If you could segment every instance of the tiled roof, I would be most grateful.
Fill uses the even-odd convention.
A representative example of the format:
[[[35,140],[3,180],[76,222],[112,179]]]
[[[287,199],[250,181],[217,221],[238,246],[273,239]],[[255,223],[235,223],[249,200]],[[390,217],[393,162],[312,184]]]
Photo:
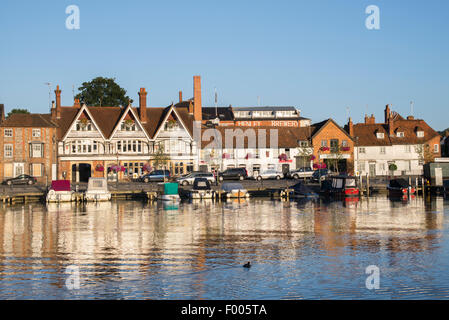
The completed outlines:
[[[234,116],[231,107],[216,107],[218,108],[212,107],[204,107],[203,106],[202,111],[203,120],[212,120],[216,118],[216,114],[218,113],[219,119],[225,121],[232,121],[234,120]]]
[[[56,124],[51,121],[51,114],[28,114],[14,113],[5,119],[0,125],[2,127],[56,127]]]
[[[392,136],[389,135],[388,125],[383,123],[369,124],[360,123],[353,126],[354,130],[354,136],[358,146],[383,146],[409,144],[421,144],[439,135],[436,131],[435,131],[423,120],[405,120],[399,114],[397,118],[402,120],[393,121],[393,131],[395,134]],[[384,132],[384,138],[382,139],[377,138],[376,133],[379,132]],[[424,137],[420,139],[417,135],[417,131],[424,131]],[[397,137],[396,134],[397,131],[404,132],[404,137]]]

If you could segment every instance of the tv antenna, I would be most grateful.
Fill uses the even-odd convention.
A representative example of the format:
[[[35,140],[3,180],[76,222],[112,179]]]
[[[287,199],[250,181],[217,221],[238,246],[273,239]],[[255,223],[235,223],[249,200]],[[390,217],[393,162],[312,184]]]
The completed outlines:
[[[413,117],[414,111],[414,101],[410,101],[410,112],[412,113],[410,113]]]
[[[49,107],[51,110],[51,83],[49,82],[45,82],[47,83],[43,83],[48,86],[49,90]]]

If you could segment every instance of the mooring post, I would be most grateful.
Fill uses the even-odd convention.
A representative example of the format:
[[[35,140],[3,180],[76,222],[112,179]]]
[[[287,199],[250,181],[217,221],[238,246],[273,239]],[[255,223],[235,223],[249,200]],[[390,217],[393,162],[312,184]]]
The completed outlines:
[[[370,192],[369,187],[370,189],[370,182],[369,175],[368,172],[366,177],[367,181],[367,194],[368,198],[370,196]]]

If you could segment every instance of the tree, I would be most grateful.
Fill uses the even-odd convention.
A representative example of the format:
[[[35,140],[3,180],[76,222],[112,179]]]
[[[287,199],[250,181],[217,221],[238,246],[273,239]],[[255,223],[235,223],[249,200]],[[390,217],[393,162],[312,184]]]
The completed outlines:
[[[116,83],[114,78],[108,78],[98,77],[89,82],[84,82],[81,87],[77,88],[80,92],[74,97],[80,100],[80,103],[85,104],[91,106],[127,106],[132,101],[126,94],[126,90],[122,88]]]
[[[12,109],[7,115],[7,117],[8,117],[13,114],[29,114],[29,111],[25,109],[14,108],[16,109]]]
[[[165,153],[164,146],[162,143],[158,143],[155,147],[156,147],[155,150],[153,157],[153,164],[154,168],[160,168],[167,164],[170,159],[170,157],[166,154]]]
[[[420,162],[421,160],[424,164],[427,163],[434,161],[434,156],[431,151],[429,144],[424,144],[426,145],[419,145],[415,146],[415,152],[418,153],[419,158]]]

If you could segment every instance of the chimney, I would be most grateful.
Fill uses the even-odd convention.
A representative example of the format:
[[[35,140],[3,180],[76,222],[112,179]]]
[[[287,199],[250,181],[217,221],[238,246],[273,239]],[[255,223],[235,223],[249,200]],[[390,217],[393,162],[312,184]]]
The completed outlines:
[[[385,123],[388,123],[388,121],[391,115],[390,109],[390,105],[388,104],[387,104],[384,112],[385,116]]]
[[[179,91],[179,102],[180,102],[184,101],[182,99],[182,91]]]
[[[375,119],[374,114],[371,114],[370,121],[371,124],[375,124]]]
[[[75,98],[74,101],[74,107],[76,108],[80,108],[81,107],[79,99]]]
[[[365,120],[364,118],[365,124],[367,124],[369,123],[369,119],[368,115],[365,114]]]
[[[389,136],[393,136],[394,134],[394,121],[392,117],[390,116],[388,119],[388,128]]]
[[[0,122],[3,122],[5,119],[5,115],[4,104],[0,104]]]
[[[60,119],[61,117],[61,90],[59,89],[59,85],[57,85],[57,87],[55,91],[56,101],[56,112],[55,110],[56,115],[56,119]]]
[[[407,117],[407,120],[414,120],[414,116],[411,115]]]
[[[147,93],[145,90],[145,88],[140,88],[140,91],[138,92],[139,98],[139,113],[140,119],[142,123],[146,123],[147,121],[147,114],[146,110],[147,106]]]
[[[349,134],[352,138],[354,136],[354,132],[352,118],[349,118],[348,127]]]
[[[201,121],[202,119],[202,115],[201,94],[201,77],[199,76],[195,76],[193,77],[194,85],[194,97],[193,110],[194,120],[197,121]]]

